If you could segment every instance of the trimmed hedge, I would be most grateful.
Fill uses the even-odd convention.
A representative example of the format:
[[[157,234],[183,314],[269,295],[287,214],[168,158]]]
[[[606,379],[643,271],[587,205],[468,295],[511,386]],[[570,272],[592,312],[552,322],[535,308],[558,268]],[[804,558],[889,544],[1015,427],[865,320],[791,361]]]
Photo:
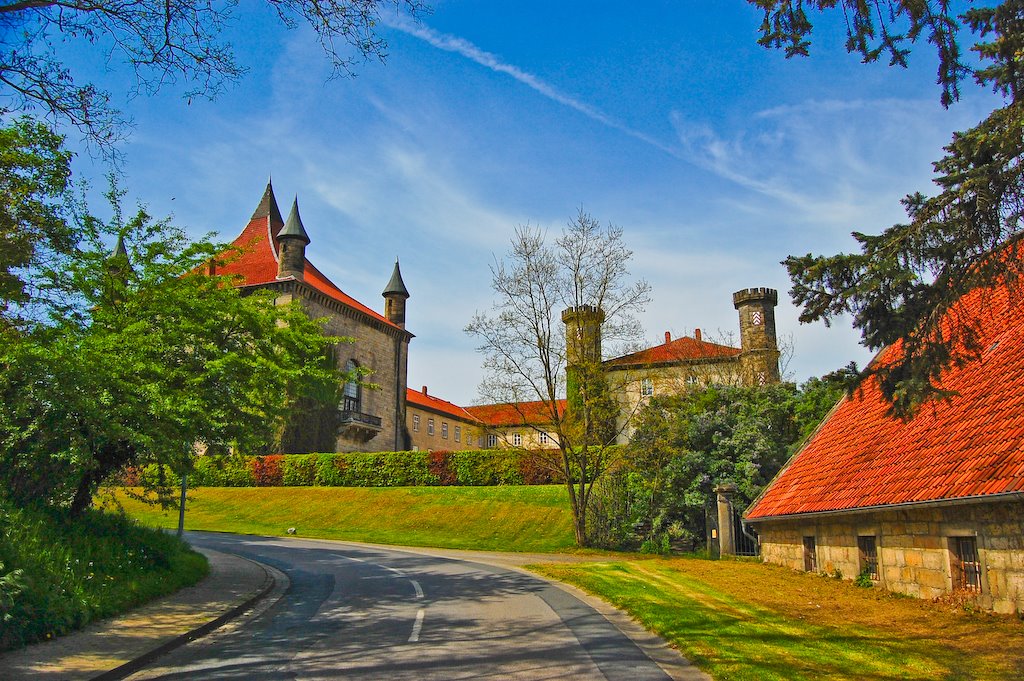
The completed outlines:
[[[469,450],[465,451],[420,451],[275,455],[218,459],[199,457],[188,481],[190,487],[322,486],[353,487],[536,485],[560,483],[562,479],[543,466],[536,456],[526,452],[510,450]],[[140,478],[157,479],[157,466],[147,466],[141,471],[130,471],[123,476],[123,484],[137,484]]]

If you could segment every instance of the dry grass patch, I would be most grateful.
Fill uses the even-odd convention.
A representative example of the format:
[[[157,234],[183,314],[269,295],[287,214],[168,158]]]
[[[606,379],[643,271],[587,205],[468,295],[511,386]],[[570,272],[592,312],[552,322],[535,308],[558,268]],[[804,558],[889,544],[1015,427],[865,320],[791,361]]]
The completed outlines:
[[[859,589],[852,584],[755,562],[684,559],[655,559],[536,567],[537,571],[579,586],[628,611],[641,623],[670,641],[699,666],[720,679],[1024,679],[1024,624],[1018,618],[966,611],[960,608],[892,595],[877,589]]]

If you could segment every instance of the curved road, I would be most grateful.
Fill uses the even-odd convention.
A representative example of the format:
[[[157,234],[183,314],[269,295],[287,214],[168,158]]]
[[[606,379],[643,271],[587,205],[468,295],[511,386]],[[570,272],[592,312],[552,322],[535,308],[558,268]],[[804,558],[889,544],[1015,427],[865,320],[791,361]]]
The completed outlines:
[[[160,659],[131,679],[358,679],[598,679],[640,681],[671,678],[604,617],[572,595],[540,579],[509,569],[382,548],[317,541],[199,533],[188,533],[191,544],[247,557],[283,571],[291,582],[283,597],[266,610],[182,647]]]

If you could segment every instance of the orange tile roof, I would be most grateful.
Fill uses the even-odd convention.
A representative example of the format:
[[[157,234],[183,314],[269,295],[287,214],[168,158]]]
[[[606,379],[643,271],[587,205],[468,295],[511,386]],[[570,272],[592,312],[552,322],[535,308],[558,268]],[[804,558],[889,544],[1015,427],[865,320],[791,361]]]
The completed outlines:
[[[704,341],[699,338],[683,337],[653,347],[606,361],[605,364],[611,366],[644,365],[729,358],[738,356],[742,351],[738,348]]]
[[[543,401],[527,402],[494,404],[472,406],[465,408],[470,414],[487,425],[496,427],[551,424],[550,403]],[[556,407],[559,414],[563,414],[566,406],[566,400],[556,400]]]
[[[471,414],[465,409],[452,403],[427,393],[425,387],[423,391],[407,388],[407,402],[412,405],[434,410],[434,411],[450,415],[461,420],[474,422],[479,420]]]
[[[241,252],[229,258],[230,262],[217,268],[217,274],[240,276],[242,286],[257,286],[277,282],[278,254],[277,235],[284,226],[275,202],[273,208],[268,210],[262,204],[243,230],[230,244]],[[363,313],[391,327],[400,328],[375,311],[359,302],[340,289],[306,259],[304,266],[304,277],[305,283],[330,298],[348,307]],[[272,190],[268,185],[269,201],[273,202]],[[265,193],[264,203],[268,199]]]
[[[927,403],[912,420],[906,422],[889,417],[876,380],[870,380],[852,399],[844,399],[747,512],[748,520],[783,516],[1024,492],[1024,326],[1019,318],[1024,308],[1021,293],[1009,292],[1005,286],[974,291],[963,297],[946,317],[946,325],[957,319],[973,319],[982,321],[982,358],[944,372],[940,387],[960,393],[950,402]],[[883,351],[875,361],[884,362],[896,352],[896,347]]]

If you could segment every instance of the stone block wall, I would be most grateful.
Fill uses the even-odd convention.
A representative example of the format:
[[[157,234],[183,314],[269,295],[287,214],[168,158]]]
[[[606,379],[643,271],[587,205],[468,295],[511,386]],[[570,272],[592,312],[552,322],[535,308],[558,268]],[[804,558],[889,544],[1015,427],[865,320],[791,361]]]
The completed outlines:
[[[343,368],[350,359],[371,372],[364,380],[377,385],[379,389],[361,388],[361,412],[381,418],[381,431],[369,439],[355,438],[339,435],[336,442],[336,452],[367,451],[401,451],[407,449],[409,445],[405,424],[406,418],[406,394],[409,333],[386,324],[357,310],[353,310],[302,284],[283,283],[277,300],[284,303],[296,296],[300,298],[308,314],[314,318],[326,318],[325,333],[332,336],[354,338],[355,343],[338,345],[336,355],[339,367]]]
[[[975,537],[981,569],[981,590],[975,599],[980,607],[1006,613],[1024,612],[1024,500],[1012,500],[847,514],[814,518],[756,522],[755,526],[761,537],[761,554],[764,561],[805,570],[803,537],[815,536],[817,571],[832,574],[838,569],[848,580],[857,577],[863,568],[858,543],[858,536],[875,536],[879,575],[876,583],[887,589],[923,598],[934,598],[953,591],[956,566],[952,543],[955,537]]]

